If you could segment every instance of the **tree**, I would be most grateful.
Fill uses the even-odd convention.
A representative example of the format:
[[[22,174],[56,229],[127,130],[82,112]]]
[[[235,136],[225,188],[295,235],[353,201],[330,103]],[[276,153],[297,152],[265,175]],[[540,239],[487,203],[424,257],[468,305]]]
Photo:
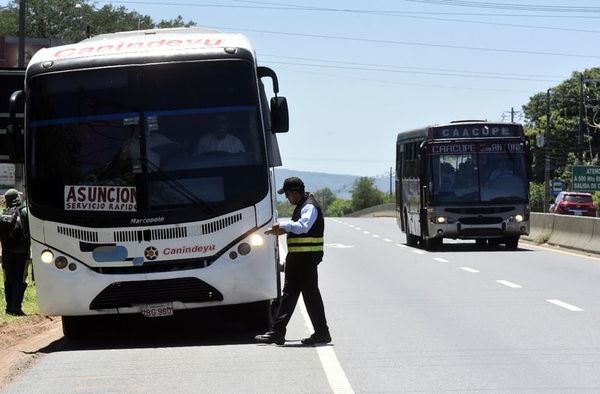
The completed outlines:
[[[330,205],[336,198],[336,196],[330,188],[326,187],[321,189],[316,190],[313,194],[321,207],[322,211],[325,213]]]
[[[360,177],[355,182],[353,186],[352,197],[352,207],[354,211],[370,207],[376,205],[382,204],[384,199],[383,192],[379,191],[374,185],[374,179],[367,177]]]
[[[352,212],[352,201],[338,198],[336,198],[328,207],[326,214],[327,216],[336,217],[342,217],[347,214]]]
[[[162,20],[158,23],[154,22],[150,16],[143,15],[135,11],[131,11],[122,6],[106,5],[98,9],[89,0],[27,0],[27,6],[25,14],[25,23],[26,35],[29,37],[58,39],[66,44],[80,41],[86,37],[86,31],[88,26],[92,35],[115,32],[162,27],[169,27],[196,26],[195,21],[184,22],[181,16],[173,20]],[[19,16],[19,0],[11,0],[0,12],[0,35],[18,36]]]
[[[554,87],[550,88],[550,93],[542,92],[533,95],[523,109],[526,119],[526,133],[530,139],[533,155],[533,165],[534,181],[543,183],[545,164],[545,152],[543,148],[535,146],[535,135],[546,133],[548,96],[550,100],[550,150],[548,154],[553,177],[561,176],[567,182],[570,178],[570,168],[576,159],[583,164],[592,164],[598,161],[598,153],[600,149],[600,85],[596,80],[600,81],[600,68],[586,69],[583,73],[574,72],[571,77]],[[578,147],[579,127],[581,77],[584,79],[583,112],[583,138],[582,145]]]

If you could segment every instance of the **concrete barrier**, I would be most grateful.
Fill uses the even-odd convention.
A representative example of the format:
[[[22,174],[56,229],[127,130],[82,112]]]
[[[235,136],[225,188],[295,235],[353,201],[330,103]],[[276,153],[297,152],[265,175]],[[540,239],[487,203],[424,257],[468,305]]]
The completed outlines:
[[[564,215],[556,215],[554,223],[553,230],[547,244],[561,246],[582,250],[588,250],[588,246],[591,242],[594,229],[594,223],[597,219],[591,218]]]
[[[344,216],[351,217],[396,217],[396,212],[395,203],[389,203],[370,207],[365,209],[353,212]]]
[[[542,243],[546,242],[549,238],[553,230],[555,215],[550,214],[530,213],[530,232],[528,236],[523,236],[524,239],[534,242],[538,243]]]

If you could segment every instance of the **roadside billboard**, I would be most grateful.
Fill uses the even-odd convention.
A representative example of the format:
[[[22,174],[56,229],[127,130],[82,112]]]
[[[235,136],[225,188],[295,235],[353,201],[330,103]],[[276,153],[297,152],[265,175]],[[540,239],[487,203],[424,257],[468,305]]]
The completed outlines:
[[[600,191],[600,166],[573,166],[572,173],[572,190],[582,192],[591,192]]]

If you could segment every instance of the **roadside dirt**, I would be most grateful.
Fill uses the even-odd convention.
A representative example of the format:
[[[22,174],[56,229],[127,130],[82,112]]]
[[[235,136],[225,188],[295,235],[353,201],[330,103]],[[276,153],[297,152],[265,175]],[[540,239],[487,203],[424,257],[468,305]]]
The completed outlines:
[[[38,351],[53,342],[63,337],[60,317],[49,317],[36,315],[8,323],[0,324],[0,369],[0,391],[29,369],[41,355]]]

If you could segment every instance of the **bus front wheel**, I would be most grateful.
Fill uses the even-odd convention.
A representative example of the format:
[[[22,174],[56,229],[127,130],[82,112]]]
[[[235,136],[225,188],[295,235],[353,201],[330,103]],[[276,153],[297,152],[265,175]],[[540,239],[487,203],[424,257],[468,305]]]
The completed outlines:
[[[513,236],[511,237],[506,237],[504,242],[508,250],[515,250],[518,248],[519,236]]]
[[[62,316],[62,327],[64,336],[69,340],[74,340],[83,338],[86,332],[88,318],[84,316]]]

